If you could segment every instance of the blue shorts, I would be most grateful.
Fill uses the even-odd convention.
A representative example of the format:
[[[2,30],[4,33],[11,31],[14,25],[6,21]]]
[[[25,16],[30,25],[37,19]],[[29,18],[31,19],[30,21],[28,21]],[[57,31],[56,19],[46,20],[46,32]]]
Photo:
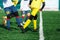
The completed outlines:
[[[26,10],[28,11],[22,11],[21,10],[22,14],[26,14],[30,13],[30,10]]]
[[[11,13],[17,12],[17,8],[13,6],[8,7],[4,8],[5,12],[9,11]]]

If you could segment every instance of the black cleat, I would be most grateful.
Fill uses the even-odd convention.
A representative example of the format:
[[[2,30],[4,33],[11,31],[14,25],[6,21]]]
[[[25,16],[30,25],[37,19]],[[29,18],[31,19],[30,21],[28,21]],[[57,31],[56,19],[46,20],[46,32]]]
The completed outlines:
[[[25,31],[23,27],[24,26],[18,25],[18,28],[19,26],[22,31],[22,33],[25,33]]]
[[[5,27],[6,30],[11,31],[12,31],[10,27],[9,28]]]
[[[11,29],[9,28],[6,29],[9,31],[11,31]]]
[[[0,25],[5,29],[9,31],[11,31],[11,28],[6,28],[8,27],[3,24]]]
[[[31,31],[36,32],[38,31],[38,29],[34,29]]]
[[[33,30],[33,32],[37,32],[37,30]]]
[[[39,31],[39,28],[35,28],[37,29],[33,29],[33,32],[35,32]]]

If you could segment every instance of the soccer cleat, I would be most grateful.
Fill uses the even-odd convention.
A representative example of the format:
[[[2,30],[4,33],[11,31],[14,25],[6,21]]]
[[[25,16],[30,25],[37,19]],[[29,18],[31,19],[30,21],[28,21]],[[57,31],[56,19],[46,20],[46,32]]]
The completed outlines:
[[[25,24],[24,20],[23,22],[23,26]]]
[[[37,29],[34,29],[33,32],[37,32]]]
[[[23,26],[22,22],[21,24],[20,22],[20,26]]]
[[[22,33],[25,33],[25,31],[22,25],[18,25],[18,28],[19,26],[22,31]]]
[[[5,27],[6,30],[11,31],[12,31],[10,27],[8,28],[9,27]]]
[[[32,30],[28,27],[26,29],[25,27],[25,32],[29,31],[27,30]]]
[[[33,32],[37,32],[38,31],[38,27],[37,29],[32,29]]]

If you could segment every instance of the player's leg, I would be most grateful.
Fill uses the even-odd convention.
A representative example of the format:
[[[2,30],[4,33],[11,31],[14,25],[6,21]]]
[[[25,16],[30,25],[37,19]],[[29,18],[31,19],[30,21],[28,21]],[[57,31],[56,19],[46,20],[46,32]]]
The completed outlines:
[[[34,31],[38,30],[37,29],[37,16],[38,15],[34,16],[33,24],[34,26]]]
[[[33,22],[34,28],[35,31],[37,29],[36,25],[37,27],[37,11],[38,13],[39,9],[34,9],[34,12],[31,14],[35,17],[34,18]]]
[[[22,31],[23,33],[24,31],[24,30],[22,26],[20,26],[21,22],[18,12],[16,8],[17,7],[12,6],[11,8],[15,17],[16,17],[16,21],[18,25],[18,27],[20,27]]]
[[[5,25],[9,31],[10,27],[10,16],[11,10],[8,8],[6,8],[4,9],[7,17],[5,21],[6,21]]]
[[[38,9],[33,9],[34,11],[33,10],[32,14],[34,17],[33,23],[34,27],[34,31],[36,31],[37,27],[37,12],[40,10]]]
[[[25,23],[24,18],[25,20],[25,15],[26,11],[21,11],[22,15],[22,22]]]
[[[21,22],[20,19],[18,12],[14,12],[14,16],[15,14],[17,24],[20,25]]]
[[[16,7],[12,6],[12,10],[14,15],[15,15],[17,24],[19,25],[17,26],[21,28],[22,31],[23,29],[24,28],[20,26],[21,21],[17,10]]]
[[[31,21],[37,13],[39,9],[35,10],[37,9],[33,9],[29,18],[28,20],[27,18],[27,20],[23,26],[24,29],[26,29],[28,25],[29,25]],[[22,26],[21,25],[21,27],[22,27]]]
[[[39,9],[32,9],[31,16],[30,17],[25,23],[23,27],[24,27],[24,29],[29,25],[31,21],[37,13]]]
[[[30,11],[26,11],[26,15],[25,22],[30,16]]]
[[[15,11],[14,15],[15,15],[18,26],[19,27],[21,28],[22,32],[25,32],[22,26],[20,26],[21,23],[20,18],[17,11],[16,13]]]
[[[27,11],[26,10],[24,14],[25,14],[23,21],[23,23],[24,25],[26,21],[30,16],[29,10],[28,10]]]
[[[12,15],[8,14],[7,17],[6,21],[7,19],[7,27],[9,31],[10,29],[10,16]]]
[[[31,15],[29,19],[28,18],[23,26],[24,29],[29,25],[34,16]]]
[[[30,13],[26,13],[28,14],[26,15],[24,20],[23,23],[24,25],[26,21],[30,16]]]

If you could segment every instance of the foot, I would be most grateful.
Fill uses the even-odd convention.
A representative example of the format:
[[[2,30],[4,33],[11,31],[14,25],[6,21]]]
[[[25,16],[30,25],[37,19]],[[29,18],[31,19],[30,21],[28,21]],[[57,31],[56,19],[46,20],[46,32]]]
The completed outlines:
[[[6,29],[9,31],[11,31],[11,29],[9,28]]]
[[[11,31],[12,31],[11,28],[9,28],[5,27],[6,30]]]
[[[37,32],[38,30],[39,29],[34,29],[33,32]]]
[[[23,22],[23,26],[25,24],[24,20]]]
[[[33,32],[37,32],[36,28],[35,30],[34,28]]]
[[[22,31],[22,33],[25,33],[25,31],[22,25],[18,25],[18,28],[19,26]]]

